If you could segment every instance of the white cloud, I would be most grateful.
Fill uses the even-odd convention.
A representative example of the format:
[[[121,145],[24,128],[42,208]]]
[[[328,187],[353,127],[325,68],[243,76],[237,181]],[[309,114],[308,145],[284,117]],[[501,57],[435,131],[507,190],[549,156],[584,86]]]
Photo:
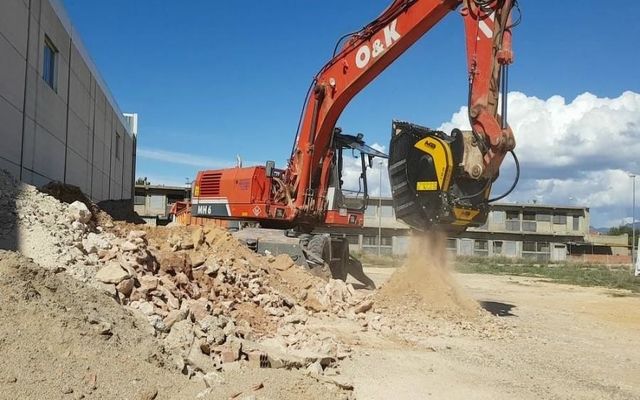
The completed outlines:
[[[568,103],[560,95],[544,100],[517,92],[509,93],[509,122],[515,134],[517,144],[516,151],[521,161],[522,179],[515,191],[507,200],[527,202],[533,200],[546,203],[568,205],[584,205],[592,208],[592,224],[597,226],[617,224],[631,214],[631,182],[626,171],[640,171],[640,94],[628,91],[616,98],[601,98],[589,93],[584,93]],[[444,123],[439,129],[449,132],[454,127],[469,129],[466,106],[453,114],[451,121]],[[513,172],[509,161],[505,161],[501,180],[511,179]],[[496,187],[507,187],[510,182],[503,182]]]
[[[378,196],[382,187],[382,196],[390,196],[390,189],[387,170],[387,159],[373,158],[372,168],[367,168],[367,182],[369,196]],[[356,191],[361,190],[359,180],[362,170],[359,152],[357,157],[351,157],[351,152],[345,151],[343,158],[343,179],[344,183],[343,188],[346,190]],[[386,153],[386,147],[377,143],[375,143],[370,146],[381,152]]]
[[[222,160],[204,156],[199,156],[192,153],[186,153],[149,148],[141,148],[137,150],[137,157],[154,160],[161,161],[168,163],[177,164],[206,168],[223,168],[235,166],[235,162],[227,160]]]

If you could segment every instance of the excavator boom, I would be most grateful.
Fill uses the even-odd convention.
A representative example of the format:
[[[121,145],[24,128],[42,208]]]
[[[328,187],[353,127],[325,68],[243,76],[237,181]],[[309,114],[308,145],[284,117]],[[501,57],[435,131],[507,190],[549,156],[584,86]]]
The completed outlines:
[[[362,227],[364,207],[354,207],[342,193],[342,151],[359,150],[362,159],[361,200],[366,201],[366,171],[373,157],[386,156],[366,147],[361,135],[345,135],[335,124],[350,100],[449,13],[459,8],[465,24],[469,78],[469,115],[473,132],[450,136],[396,124],[394,128],[391,150],[390,174],[397,215],[415,228],[425,229],[433,225],[456,225],[457,229],[482,222],[484,204],[503,158],[515,145],[511,130],[497,113],[501,73],[512,60],[510,16],[515,0],[395,0],[380,16],[360,30],[344,36],[337,44],[333,56],[317,73],[306,96],[292,152],[286,168],[279,169],[271,162],[264,166],[200,171],[194,184],[192,209],[195,216],[254,221],[271,228],[298,228],[303,231],[310,231],[321,225],[351,227]],[[415,158],[415,162],[401,165],[393,160],[409,160]],[[451,219],[449,215],[464,215],[463,219]],[[413,175],[412,168],[420,168],[421,174]]]

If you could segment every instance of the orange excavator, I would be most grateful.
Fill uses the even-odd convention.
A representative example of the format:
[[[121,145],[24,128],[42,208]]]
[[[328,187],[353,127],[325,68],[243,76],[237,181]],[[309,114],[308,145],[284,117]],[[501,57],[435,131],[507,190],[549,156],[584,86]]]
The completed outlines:
[[[272,160],[258,166],[199,171],[193,184],[191,204],[177,206],[190,218],[240,221],[242,225],[252,225],[253,229],[242,229],[237,235],[257,251],[290,254],[299,264],[328,266],[332,277],[344,279],[347,273],[359,274],[361,269],[349,254],[347,239],[324,234],[311,234],[324,227],[361,228],[368,197],[366,173],[374,158],[388,156],[366,145],[361,134],[346,135],[335,125],[350,100],[429,30],[451,12],[459,9],[465,25],[469,84],[468,107],[472,131],[455,130],[449,134],[402,121],[393,121],[388,168],[396,217],[417,230],[441,229],[450,234],[460,233],[468,227],[482,225],[486,220],[491,189],[506,153],[514,151],[515,143],[512,131],[506,121],[508,66],[512,63],[511,30],[518,22],[512,22],[512,10],[519,10],[516,0],[395,0],[381,15],[358,31],[342,36],[336,45],[333,56],[318,72],[308,89],[288,165],[280,170]],[[342,170],[344,152],[358,153],[361,161],[360,190],[348,196],[344,194]],[[500,94],[503,106],[498,114]]]

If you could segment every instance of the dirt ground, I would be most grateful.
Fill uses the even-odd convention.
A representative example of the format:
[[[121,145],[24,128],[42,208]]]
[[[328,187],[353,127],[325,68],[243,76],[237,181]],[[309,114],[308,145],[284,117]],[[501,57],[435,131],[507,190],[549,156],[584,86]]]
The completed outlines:
[[[0,244],[10,251],[0,250],[0,399],[236,399],[240,400],[359,399],[640,399],[640,297],[625,291],[577,287],[521,277],[452,274],[443,236],[434,232],[413,237],[408,256],[402,268],[364,268],[380,289],[371,292],[355,282],[324,280],[295,265],[287,255],[256,254],[224,230],[195,227],[150,227],[115,221],[94,205],[84,203],[80,191],[57,190],[70,204],[62,202],[28,185],[22,185],[0,172],[0,211]]]
[[[410,326],[406,320],[391,329],[376,331],[362,329],[359,321],[325,316],[310,317],[308,329],[335,335],[352,347],[351,355],[334,368],[325,369],[323,376],[311,377],[302,371],[244,368],[221,372],[213,390],[172,370],[167,356],[149,331],[148,323],[109,298],[61,273],[45,270],[12,253],[4,253],[0,259],[0,352],[0,398],[47,398],[56,399],[107,398],[152,399],[284,399],[337,398],[346,394],[339,387],[353,387],[352,398],[363,399],[636,399],[640,398],[640,298],[623,291],[562,285],[529,278],[486,275],[454,275],[461,289],[493,314],[469,322],[430,315],[411,315],[417,322]],[[389,268],[365,268],[366,272],[380,285],[389,279],[394,270]],[[391,322],[397,309],[378,309]]]
[[[640,298],[624,291],[579,287],[545,282],[538,279],[501,276],[457,274],[456,278],[464,290],[499,318],[504,325],[506,335],[496,338],[442,333],[424,337],[416,335],[413,343],[400,343],[394,339],[371,341],[363,340],[353,358],[342,365],[342,372],[353,381],[356,397],[364,399],[470,399],[640,399]],[[366,272],[379,284],[387,280],[394,270],[386,268],[365,268]]]

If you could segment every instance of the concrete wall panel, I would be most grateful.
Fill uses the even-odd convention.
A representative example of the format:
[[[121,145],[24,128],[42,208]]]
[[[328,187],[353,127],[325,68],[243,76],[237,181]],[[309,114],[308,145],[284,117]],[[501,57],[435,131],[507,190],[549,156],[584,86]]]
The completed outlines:
[[[93,102],[89,87],[85,87],[83,83],[78,78],[74,73],[72,73],[70,83],[70,92],[69,103],[70,109],[74,111],[85,123],[88,126],[90,122],[92,104]]]
[[[28,169],[33,169],[33,164],[35,148],[36,132],[36,125],[35,121],[29,118],[25,118],[24,131],[22,162],[22,166]]]
[[[4,159],[0,158],[0,169],[3,169],[8,171],[15,177],[19,176],[20,170],[20,169],[19,165],[8,161]]]
[[[24,28],[27,26],[29,13],[28,8],[21,0],[2,0],[0,3],[0,34],[9,41],[14,48],[20,53],[21,58],[25,59],[27,52],[27,30]]]
[[[100,139],[96,139],[93,146],[93,164],[96,169],[102,173],[103,172],[102,166],[104,162],[104,144]]]
[[[89,176],[90,171],[88,162],[73,150],[70,150],[67,154],[66,183],[77,186],[85,193],[90,193]]]
[[[106,199],[109,198],[110,188],[110,180],[107,174],[103,174],[102,183],[102,199]]]
[[[124,145],[123,172],[122,176],[123,184],[123,198],[132,198],[131,187],[132,168],[133,162],[133,139],[126,135],[125,134]]]
[[[47,1],[45,0],[24,0],[27,5],[31,4],[30,5],[31,9],[30,10],[30,14],[32,18],[35,18],[37,24],[38,22],[39,24],[40,17],[41,5],[42,1]]]
[[[64,142],[59,140],[57,137],[37,124],[36,129],[36,135],[34,157],[34,171],[53,180],[59,181],[63,181],[64,177],[65,147]]]
[[[91,73],[89,69],[78,50],[76,46],[72,46],[71,53],[71,60],[72,76],[74,73],[79,81],[84,87],[86,91],[89,91],[91,86]]]
[[[69,60],[69,43],[70,37],[64,26],[48,1],[43,1],[42,5],[40,25],[41,25],[41,47],[44,42],[44,34],[46,34],[52,41],[59,51],[60,59],[65,60]]]
[[[41,44],[39,39],[40,35],[40,26],[37,19],[38,15],[32,12],[30,16],[29,23],[28,52],[28,57],[29,65],[34,68],[39,70],[39,64],[41,60],[40,55],[41,48]]]
[[[102,172],[93,166],[92,170],[91,179],[91,187],[90,196],[95,200],[102,199]]]
[[[89,128],[72,110],[69,114],[69,129],[67,146],[78,153],[83,155],[83,158],[87,159],[88,155],[91,151],[91,145]]]
[[[23,107],[24,90],[25,80],[24,81],[26,60],[11,46],[11,44],[0,35],[0,70],[4,76],[0,80],[0,96],[13,104],[18,110],[22,111]],[[0,22],[1,27],[2,22]]]
[[[107,92],[92,61],[88,58],[76,31],[72,27],[60,3],[49,0],[0,0],[0,158],[0,165],[25,181],[37,185],[43,185],[54,179],[76,185],[95,200],[121,199],[124,192],[129,198],[133,191],[131,185],[131,172],[133,168],[133,139],[122,124],[120,110]],[[53,89],[42,79],[45,37],[49,38],[57,50],[55,84]],[[121,136],[116,150],[116,131]]]
[[[4,99],[0,97],[0,136],[2,139],[0,146],[0,156],[20,166],[20,161],[21,155],[20,153],[22,137],[22,113],[20,112],[8,102]]]
[[[41,80],[36,69],[30,65],[27,72],[26,91],[26,95],[25,112],[28,117],[35,120],[36,116],[37,92],[40,81]]]
[[[74,111],[78,117],[80,117],[86,126],[89,126],[90,116],[91,100],[89,88],[83,85],[74,73],[71,74],[70,86],[69,105],[70,109]]]
[[[47,84],[44,80],[38,80],[38,97],[36,107],[36,122],[44,128],[53,134],[64,143],[66,135],[66,105],[62,99]]]

